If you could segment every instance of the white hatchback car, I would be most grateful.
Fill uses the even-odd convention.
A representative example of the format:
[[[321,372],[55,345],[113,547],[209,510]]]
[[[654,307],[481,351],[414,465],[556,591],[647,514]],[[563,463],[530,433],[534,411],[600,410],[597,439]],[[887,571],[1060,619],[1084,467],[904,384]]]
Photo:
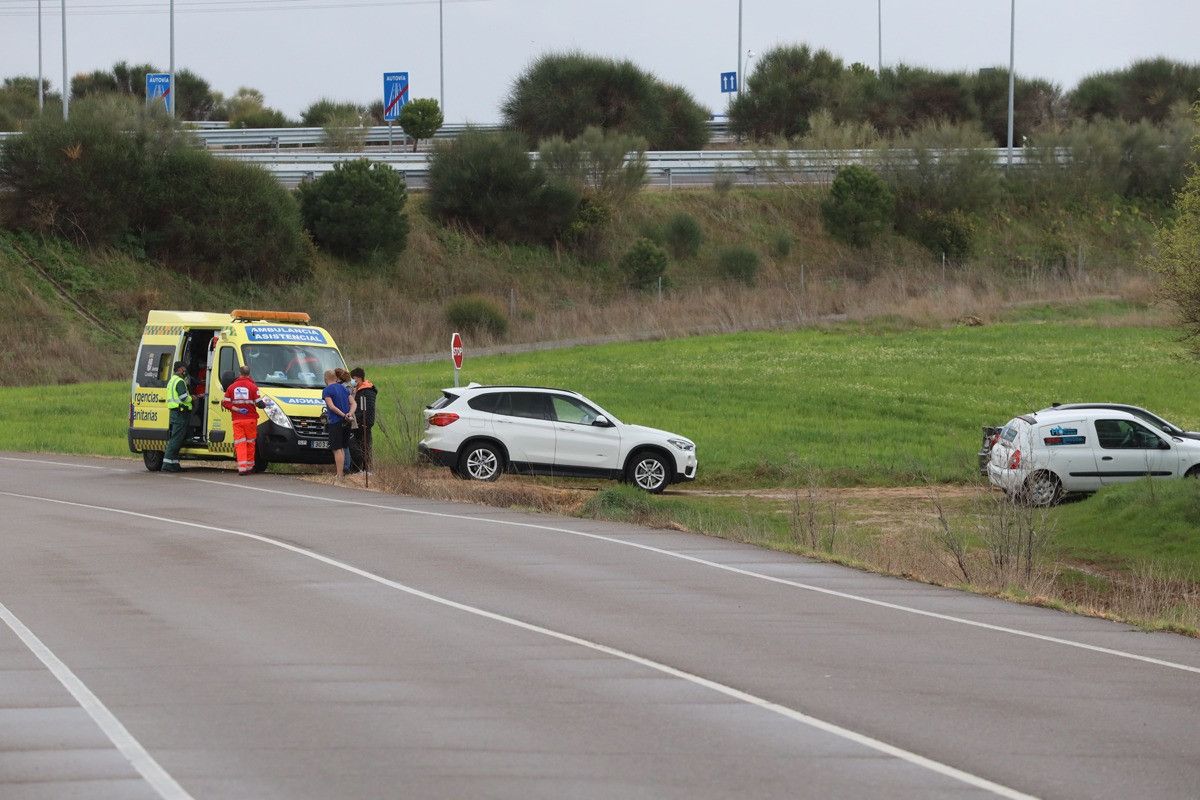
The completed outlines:
[[[649,492],[659,493],[671,482],[695,480],[697,465],[696,447],[691,440],[674,433],[623,422],[577,392],[561,389],[514,386],[484,386],[474,383],[462,388],[446,388],[440,398],[425,409],[425,436],[418,446],[421,454],[433,462],[450,468],[460,478],[493,481],[508,470],[529,474],[624,479]]]
[[[1145,477],[1160,478],[1200,477],[1200,441],[1170,436],[1153,428],[1132,414],[1120,410],[1091,408],[1059,409],[1041,411],[1012,419],[1001,431],[991,449],[987,470],[990,483],[1034,505],[1052,505],[1066,493],[1093,492],[1102,487]]]

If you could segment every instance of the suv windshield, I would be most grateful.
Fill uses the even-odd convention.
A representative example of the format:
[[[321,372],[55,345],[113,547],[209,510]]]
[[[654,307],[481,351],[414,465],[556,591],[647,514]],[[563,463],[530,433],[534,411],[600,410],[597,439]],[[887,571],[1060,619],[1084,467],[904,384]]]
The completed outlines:
[[[297,344],[244,344],[242,348],[243,361],[250,369],[252,379],[260,386],[268,386],[294,388],[321,388],[325,385],[323,375],[326,370],[344,367],[344,362],[337,350],[331,348]]]

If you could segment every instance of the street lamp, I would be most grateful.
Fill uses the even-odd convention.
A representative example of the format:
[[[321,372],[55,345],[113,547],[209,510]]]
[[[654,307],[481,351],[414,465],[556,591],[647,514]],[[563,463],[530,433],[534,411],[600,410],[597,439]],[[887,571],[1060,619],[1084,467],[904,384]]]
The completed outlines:
[[[69,116],[69,104],[71,89],[68,77],[68,67],[66,21],[66,10],[65,6],[66,0],[61,0],[62,50],[62,107],[64,120],[67,120]]]
[[[1010,54],[1009,77],[1007,140],[1007,160],[1006,169],[1010,169],[1012,165],[1013,155],[1014,127],[1015,61],[1015,0],[1010,0]]]
[[[882,77],[882,0],[877,0],[877,20],[878,42],[878,75]]]
[[[737,93],[740,97],[744,81],[742,57],[743,4],[742,0],[738,0],[738,23],[737,46]]]
[[[38,104],[39,114],[43,111],[44,103],[43,78],[42,25],[42,1],[38,0],[37,8],[38,22],[37,26],[38,34]]]
[[[439,0],[439,105],[444,116],[445,114],[444,87],[444,35],[443,31],[444,13],[444,4],[443,0]]]
[[[168,106],[171,116],[174,117],[177,98],[175,92],[176,88],[175,75],[175,29],[174,0],[170,0],[169,22],[170,56],[169,72],[170,74],[168,90]]]

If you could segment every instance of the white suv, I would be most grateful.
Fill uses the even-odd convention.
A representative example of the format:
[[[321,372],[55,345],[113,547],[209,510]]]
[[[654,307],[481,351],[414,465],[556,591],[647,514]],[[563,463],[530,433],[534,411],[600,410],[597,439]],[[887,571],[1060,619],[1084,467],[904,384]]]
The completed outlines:
[[[1102,408],[1061,408],[1042,411],[1014,418],[1000,431],[991,449],[987,470],[990,483],[1034,505],[1052,505],[1066,493],[1095,491],[1104,486],[1150,477],[1157,478],[1200,477],[1200,441],[1166,435],[1129,412]]]
[[[443,390],[443,396],[425,409],[425,437],[419,444],[419,452],[433,462],[450,468],[459,477],[493,482],[506,469],[529,474],[610,478],[628,481],[649,492],[659,493],[671,482],[695,480],[697,464],[695,444],[687,438],[665,431],[622,422],[577,392],[554,388],[471,385]]]

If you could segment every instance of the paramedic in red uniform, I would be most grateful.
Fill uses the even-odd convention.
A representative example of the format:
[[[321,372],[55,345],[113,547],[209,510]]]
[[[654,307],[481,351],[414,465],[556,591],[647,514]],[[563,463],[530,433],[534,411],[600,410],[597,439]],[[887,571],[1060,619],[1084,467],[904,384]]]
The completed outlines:
[[[239,476],[253,473],[256,457],[256,445],[258,418],[256,409],[265,406],[259,397],[258,388],[251,378],[249,367],[243,365],[240,369],[240,376],[227,388],[222,406],[232,412],[235,454],[237,459]]]

